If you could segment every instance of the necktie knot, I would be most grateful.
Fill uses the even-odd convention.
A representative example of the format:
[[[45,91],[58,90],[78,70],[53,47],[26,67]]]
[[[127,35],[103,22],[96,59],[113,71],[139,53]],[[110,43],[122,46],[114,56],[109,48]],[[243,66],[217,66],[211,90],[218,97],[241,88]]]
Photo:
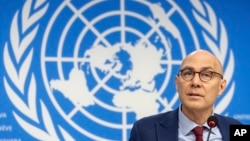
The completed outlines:
[[[202,126],[198,126],[196,127],[192,130],[194,133],[196,137],[196,141],[203,141],[203,139],[202,139],[204,127]]]

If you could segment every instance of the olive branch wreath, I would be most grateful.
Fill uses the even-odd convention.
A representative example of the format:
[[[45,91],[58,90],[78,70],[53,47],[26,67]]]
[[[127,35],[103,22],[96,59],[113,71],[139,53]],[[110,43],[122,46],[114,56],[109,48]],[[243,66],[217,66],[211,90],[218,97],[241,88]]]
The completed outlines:
[[[41,119],[38,117],[36,101],[37,91],[36,79],[34,72],[30,71],[33,54],[33,48],[31,44],[36,35],[39,28],[38,22],[45,14],[48,8],[48,2],[41,0],[37,0],[34,6],[32,4],[32,0],[26,0],[20,15],[19,11],[16,12],[11,25],[10,32],[10,43],[6,42],[3,54],[4,65],[7,73],[5,77],[3,77],[4,81],[4,86],[8,97],[17,111],[13,111],[14,118],[23,129],[32,136],[40,140],[52,141],[60,140],[57,134],[49,112],[46,106],[42,100],[40,100],[41,114],[42,115]],[[211,50],[220,60],[224,65],[228,49],[228,41],[224,23],[220,20],[217,21],[215,13],[207,3],[195,0],[190,0],[194,8],[192,12],[196,20],[203,29],[202,35],[206,43]],[[235,86],[235,82],[232,82],[228,92],[223,98],[219,104],[215,107],[215,111],[219,113],[224,111],[229,104],[229,102],[232,98]],[[234,67],[234,58],[232,50],[230,50],[229,60],[225,70],[225,76],[230,81],[233,74],[232,70]],[[74,140],[74,138],[62,127],[59,124],[58,127],[65,140]],[[40,129],[37,125],[45,125],[44,129]],[[25,85],[28,85],[28,89],[26,93],[25,89]],[[38,11],[31,13],[32,8]],[[17,18],[21,15],[21,23]],[[20,30],[18,25],[23,25]],[[218,33],[218,25],[221,30]],[[21,113],[25,118],[20,117]],[[20,36],[25,33],[24,37]],[[219,45],[215,44],[219,41]],[[24,101],[24,97],[28,97]],[[30,76],[30,80],[27,78]],[[13,54],[14,57],[10,56]],[[20,66],[19,68],[15,66]]]
[[[31,44],[36,35],[39,28],[39,24],[37,22],[43,17],[46,12],[48,8],[48,2],[41,0],[37,0],[32,8],[32,0],[26,0],[21,12],[22,13],[16,12],[11,25],[10,36],[10,45],[6,42],[4,49],[3,55],[4,59],[4,64],[7,74],[7,76],[3,78],[4,82],[5,89],[9,98],[11,102],[18,111],[16,113],[13,109],[13,114],[16,120],[23,129],[28,133],[37,139],[41,140],[50,141],[55,141],[60,140],[57,134],[52,120],[49,112],[46,106],[42,100],[40,100],[41,112],[41,121],[38,117],[36,102],[37,91],[36,78],[33,72],[29,71],[31,65],[33,54],[33,47],[31,47]],[[65,129],[58,125],[58,127],[62,134],[65,140],[74,140]],[[24,115],[29,120],[26,120],[19,115],[20,113]],[[44,130],[35,125],[45,125]],[[26,83],[28,85],[28,89],[26,94],[25,87]],[[27,95],[27,101],[22,99]],[[32,13],[31,10],[32,9],[38,10]],[[21,22],[17,19],[21,16]],[[21,39],[22,34],[27,34],[22,38]],[[15,63],[21,67],[15,67]],[[30,80],[27,80],[28,76],[31,76]],[[34,124],[29,123],[28,121],[32,121]],[[25,59],[24,54],[28,54]],[[19,24],[22,26],[19,30]],[[14,57],[11,57],[12,52]]]
[[[204,8],[201,2],[201,1],[194,0],[190,0],[195,10],[193,8],[193,13],[194,17],[199,24],[200,25],[201,25],[204,30],[202,31],[202,35],[206,43],[213,53],[218,57],[221,62],[223,66],[226,65],[224,75],[227,80],[229,80],[228,82],[231,86],[228,91],[221,100],[215,107],[215,112],[220,113],[222,113],[226,108],[229,104],[233,96],[234,91],[235,87],[235,82],[230,83],[231,79],[233,75],[234,65],[234,56],[232,50],[230,50],[229,55],[229,60],[227,64],[225,64],[225,60],[227,55],[228,49],[228,40],[226,31],[225,26],[220,18],[217,22],[216,15],[213,10],[208,3],[204,2],[203,1],[204,6]],[[219,26],[220,32],[218,29]],[[215,43],[218,42],[218,45]],[[206,16],[206,12],[207,10],[207,14]]]

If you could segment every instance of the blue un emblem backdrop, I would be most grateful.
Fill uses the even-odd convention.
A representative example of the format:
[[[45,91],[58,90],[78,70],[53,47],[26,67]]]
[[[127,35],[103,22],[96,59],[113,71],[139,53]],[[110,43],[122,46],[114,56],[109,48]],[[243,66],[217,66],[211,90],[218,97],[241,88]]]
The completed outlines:
[[[174,84],[174,78],[178,71],[182,59],[190,52],[197,49],[204,49],[208,50],[218,57],[223,65],[224,75],[227,80],[227,87],[222,96],[219,97],[214,107],[215,112],[235,118],[246,124],[250,124],[249,95],[248,86],[250,66],[248,62],[250,30],[249,2],[231,0],[227,1],[184,0],[108,0],[104,1],[100,0],[58,0],[54,1],[38,0],[12,1],[1,1],[0,8],[1,27],[0,25],[1,71],[0,126],[0,140],[68,140],[127,141],[134,122],[143,117],[168,111],[177,108],[180,104]]]

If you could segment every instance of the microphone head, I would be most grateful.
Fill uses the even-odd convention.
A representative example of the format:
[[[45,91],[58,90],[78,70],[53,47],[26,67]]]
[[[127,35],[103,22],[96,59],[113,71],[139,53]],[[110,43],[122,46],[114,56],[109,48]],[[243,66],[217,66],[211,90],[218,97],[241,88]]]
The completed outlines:
[[[218,121],[217,117],[213,116],[210,116],[207,121],[208,126],[211,128],[213,128],[217,126],[218,122]]]

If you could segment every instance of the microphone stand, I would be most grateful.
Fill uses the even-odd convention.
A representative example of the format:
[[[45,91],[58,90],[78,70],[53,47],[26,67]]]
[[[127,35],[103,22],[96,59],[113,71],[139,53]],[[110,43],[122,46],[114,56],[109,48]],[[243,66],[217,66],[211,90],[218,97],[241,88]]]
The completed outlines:
[[[208,126],[211,127],[209,129],[208,138],[207,136],[207,141],[209,141],[210,136],[212,128],[216,127],[218,123],[218,119],[214,116],[210,116],[207,121]]]
[[[210,136],[212,128],[210,126],[208,135],[207,140],[208,141],[209,141]]]

